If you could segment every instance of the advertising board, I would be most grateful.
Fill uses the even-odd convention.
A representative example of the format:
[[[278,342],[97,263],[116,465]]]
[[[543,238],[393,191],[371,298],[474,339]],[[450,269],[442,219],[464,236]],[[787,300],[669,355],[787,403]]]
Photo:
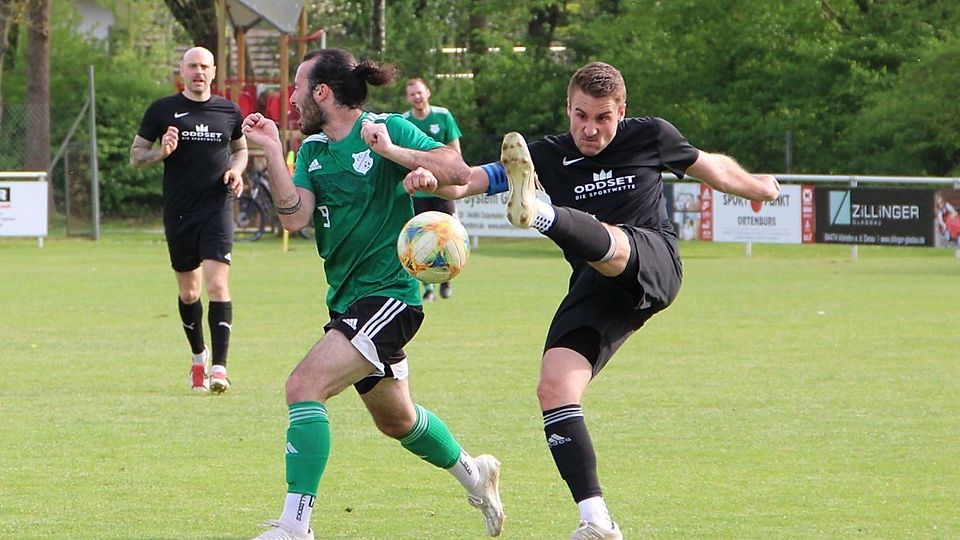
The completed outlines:
[[[822,243],[865,244],[907,246],[934,246],[933,222],[933,192],[929,189],[903,188],[825,188],[817,188],[815,193],[816,209],[816,241]]]
[[[48,216],[47,211],[48,183],[44,181],[0,181],[0,236],[30,236],[43,237],[47,236]]]

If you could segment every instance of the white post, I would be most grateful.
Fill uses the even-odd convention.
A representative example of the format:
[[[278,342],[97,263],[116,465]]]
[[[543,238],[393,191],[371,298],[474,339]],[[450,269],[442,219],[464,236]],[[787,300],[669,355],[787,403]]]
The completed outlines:
[[[853,244],[851,248],[851,259],[858,259],[858,244]],[[858,183],[856,179],[850,179],[850,188],[857,188]],[[851,196],[852,199],[852,193]]]

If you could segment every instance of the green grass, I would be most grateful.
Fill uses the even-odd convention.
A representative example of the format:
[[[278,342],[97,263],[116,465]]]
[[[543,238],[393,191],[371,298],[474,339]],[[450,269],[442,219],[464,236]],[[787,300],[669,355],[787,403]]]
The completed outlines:
[[[752,258],[745,258],[742,245],[685,244],[685,285],[678,301],[634,336],[590,387],[584,405],[599,457],[601,480],[612,510],[629,538],[958,538],[960,532],[960,263],[951,250],[862,248],[854,261],[847,246],[754,246]],[[186,389],[188,350],[176,314],[176,288],[161,236],[107,229],[101,242],[50,237],[41,250],[32,239],[0,240],[0,538],[252,538],[258,522],[278,516],[284,492],[285,376],[319,336],[326,319],[321,263],[309,241],[296,241],[286,254],[275,239],[236,246],[231,282],[235,317],[231,354],[232,391],[223,397],[195,397]],[[542,336],[566,285],[567,266],[549,241],[484,240],[455,286],[455,298],[428,305],[425,325],[410,347],[413,396],[444,419],[471,453],[493,452],[503,461],[503,496],[508,515],[504,539],[564,539],[576,525],[577,513],[546,449],[535,393]],[[355,393],[349,391],[329,402],[334,445],[314,516],[319,539],[482,539],[482,523],[453,479],[410,455],[375,430]]]

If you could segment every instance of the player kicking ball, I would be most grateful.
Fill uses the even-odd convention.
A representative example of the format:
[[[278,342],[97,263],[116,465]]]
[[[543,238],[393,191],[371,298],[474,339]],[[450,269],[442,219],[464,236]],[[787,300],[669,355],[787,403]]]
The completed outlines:
[[[655,314],[669,307],[679,292],[682,270],[677,237],[666,210],[661,171],[669,171],[681,178],[687,173],[717,190],[760,202],[777,199],[780,185],[772,175],[748,173],[728,156],[701,151],[690,144],[671,123],[657,117],[626,118],[626,88],[620,72],[606,63],[594,62],[581,67],[571,78],[567,92],[568,133],[547,137],[528,146],[518,133],[507,134],[503,139],[500,162],[472,168],[467,185],[450,185],[422,169],[405,180],[407,191],[425,191],[450,199],[483,193],[494,194],[509,191],[507,218],[514,226],[538,230],[561,248],[572,269],[568,292],[561,301],[547,332],[537,392],[548,450],[578,509],[579,523],[569,540],[620,540],[624,536],[608,509],[598,477],[597,457],[587,428],[582,400],[589,383],[596,377],[627,338]],[[551,205],[537,198],[538,187],[550,197]]]

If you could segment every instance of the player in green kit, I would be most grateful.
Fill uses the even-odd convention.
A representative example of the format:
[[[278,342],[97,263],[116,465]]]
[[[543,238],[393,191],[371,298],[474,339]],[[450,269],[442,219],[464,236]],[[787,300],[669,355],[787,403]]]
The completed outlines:
[[[423,320],[418,283],[402,269],[395,251],[400,228],[414,215],[410,196],[404,191],[403,180],[409,171],[422,167],[453,183],[465,182],[470,171],[458,153],[430,139],[399,115],[363,112],[369,85],[382,85],[394,80],[394,69],[368,61],[358,63],[348,51],[324,48],[307,54],[297,70],[291,103],[300,113],[301,131],[306,135],[297,157],[293,179],[287,170],[276,125],[257,112],[246,117],[242,130],[249,140],[264,148],[275,203],[285,229],[296,231],[314,221],[317,245],[329,286],[326,300],[330,317],[323,337],[309,350],[285,382],[289,419],[285,449],[287,494],[280,519],[269,522],[260,540],[313,540],[310,522],[320,481],[331,449],[331,433],[327,401],[353,384],[380,431],[426,461],[449,472],[466,488],[468,501],[482,511],[487,535],[499,536],[504,518],[498,487],[500,464],[492,455],[470,456],[438,417],[411,399],[408,380],[408,363],[402,347],[415,335]]]
[[[434,140],[448,146],[461,154],[460,139],[462,134],[451,112],[447,108],[430,105],[429,100],[431,93],[425,82],[419,78],[411,78],[406,83],[406,97],[412,108],[402,115],[408,120]],[[456,217],[456,206],[455,202],[416,191],[414,195],[414,208],[416,215],[428,211],[440,211]],[[453,291],[452,286],[448,281],[440,285],[440,297],[449,298]],[[433,301],[435,297],[432,284],[425,284],[423,298],[425,302]]]

